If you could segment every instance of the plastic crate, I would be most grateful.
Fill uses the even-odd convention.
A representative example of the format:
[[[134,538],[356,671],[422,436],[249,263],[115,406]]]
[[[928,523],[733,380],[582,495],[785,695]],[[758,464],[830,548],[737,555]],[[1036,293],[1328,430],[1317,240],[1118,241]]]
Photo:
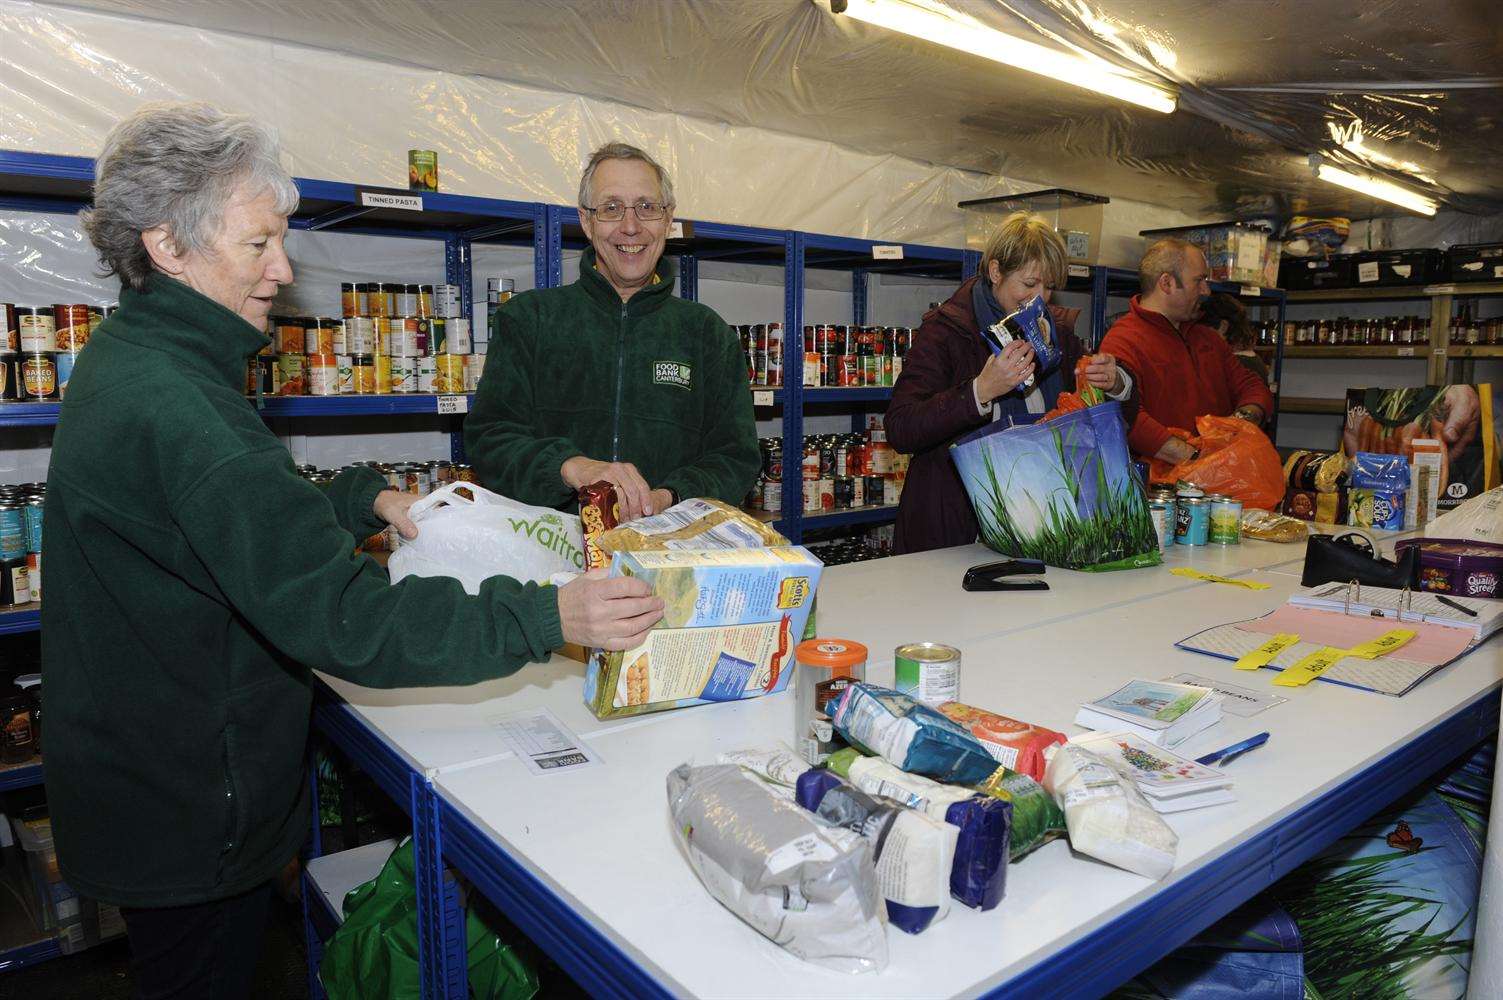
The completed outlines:
[[[967,247],[982,252],[998,225],[1010,214],[1021,211],[1044,217],[1056,230],[1065,242],[1068,261],[1073,264],[1095,264],[1099,260],[1101,235],[1104,230],[1104,212],[1108,197],[1056,188],[1012,195],[969,200],[958,203],[957,207],[967,210]]]
[[[1503,243],[1490,243],[1452,246],[1445,254],[1445,279],[1456,283],[1503,281]]]
[[[1268,250],[1269,234],[1261,227],[1231,221],[1193,226],[1144,230],[1139,232],[1149,244],[1163,237],[1176,237],[1199,247],[1205,255],[1209,267],[1211,280],[1265,286],[1265,256]]]
[[[39,929],[45,931],[54,929],[65,923],[78,920],[81,909],[77,893],[61,879],[55,852],[49,817],[12,820],[17,842],[23,851],[27,872],[24,884],[28,911]]]
[[[1332,257],[1284,258],[1279,265],[1279,287],[1288,290],[1312,290],[1334,288],[1350,288],[1353,283],[1351,263],[1349,256],[1334,256]]]
[[[1369,251],[1348,255],[1353,279],[1352,288],[1424,285],[1440,280],[1443,274],[1444,257],[1440,250],[1426,248],[1377,251]]]

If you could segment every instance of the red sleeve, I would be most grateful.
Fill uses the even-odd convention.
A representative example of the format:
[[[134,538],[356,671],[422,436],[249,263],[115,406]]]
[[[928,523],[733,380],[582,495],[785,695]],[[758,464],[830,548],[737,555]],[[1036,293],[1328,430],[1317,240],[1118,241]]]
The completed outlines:
[[[1172,436],[1166,426],[1151,415],[1145,406],[1139,405],[1129,430],[1128,441],[1131,451],[1142,456],[1153,457]],[[1136,380],[1141,378],[1140,373],[1151,370],[1135,344],[1114,326],[1103,339],[1099,351],[1111,354],[1134,374]],[[1142,381],[1135,381],[1135,392],[1140,403],[1142,398]]]
[[[972,387],[977,371],[961,370],[961,353],[953,342],[955,331],[936,322],[919,328],[895,386],[884,420],[888,442],[899,453],[915,454],[940,446],[962,433],[981,426],[988,420],[978,412]]]

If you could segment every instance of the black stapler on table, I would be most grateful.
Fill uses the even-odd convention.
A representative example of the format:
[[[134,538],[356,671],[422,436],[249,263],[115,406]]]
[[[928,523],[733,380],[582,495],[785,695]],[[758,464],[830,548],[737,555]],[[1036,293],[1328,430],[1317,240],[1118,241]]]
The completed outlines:
[[[1034,577],[1018,579],[1003,579],[1028,574],[1044,574],[1045,568],[1043,561],[1027,559],[1012,559],[970,567],[966,572],[961,586],[967,591],[1049,591],[1048,583]]]

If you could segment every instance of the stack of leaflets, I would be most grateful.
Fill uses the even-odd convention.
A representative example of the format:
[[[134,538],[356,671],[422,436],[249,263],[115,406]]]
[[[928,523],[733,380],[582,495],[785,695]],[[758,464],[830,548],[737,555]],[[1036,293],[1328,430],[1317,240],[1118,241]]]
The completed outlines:
[[[1169,813],[1234,802],[1236,798],[1231,790],[1232,780],[1224,771],[1205,765],[1153,744],[1130,732],[1094,733],[1073,738],[1071,742],[1095,753],[1120,774],[1133,780],[1148,802],[1160,813]]]
[[[1082,705],[1074,721],[1078,725],[1101,731],[1129,731],[1160,747],[1174,747],[1219,721],[1221,717],[1221,698],[1212,689],[1200,686],[1142,679],[1135,679],[1108,696]]]

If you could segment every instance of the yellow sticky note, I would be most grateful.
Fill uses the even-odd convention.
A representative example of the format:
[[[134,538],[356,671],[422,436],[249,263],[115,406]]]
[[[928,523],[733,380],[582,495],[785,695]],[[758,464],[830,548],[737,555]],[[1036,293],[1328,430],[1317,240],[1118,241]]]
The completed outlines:
[[[1208,573],[1185,567],[1179,567],[1171,570],[1172,574],[1179,576],[1208,582],[1231,585],[1253,590],[1264,590],[1269,589],[1269,584],[1248,580],[1237,579]]]
[[[1240,657],[1234,664],[1235,668],[1241,670],[1249,670],[1258,669],[1267,665],[1282,651],[1298,642],[1300,637],[1296,634],[1278,633],[1254,650]]]
[[[1274,684],[1280,686],[1302,686],[1312,681],[1347,654],[1347,650],[1326,646],[1301,659],[1291,667],[1284,670],[1274,679]]]
[[[1371,641],[1357,645],[1347,651],[1348,655],[1370,660],[1387,654],[1403,646],[1418,635],[1415,631],[1404,629],[1394,629]]]

